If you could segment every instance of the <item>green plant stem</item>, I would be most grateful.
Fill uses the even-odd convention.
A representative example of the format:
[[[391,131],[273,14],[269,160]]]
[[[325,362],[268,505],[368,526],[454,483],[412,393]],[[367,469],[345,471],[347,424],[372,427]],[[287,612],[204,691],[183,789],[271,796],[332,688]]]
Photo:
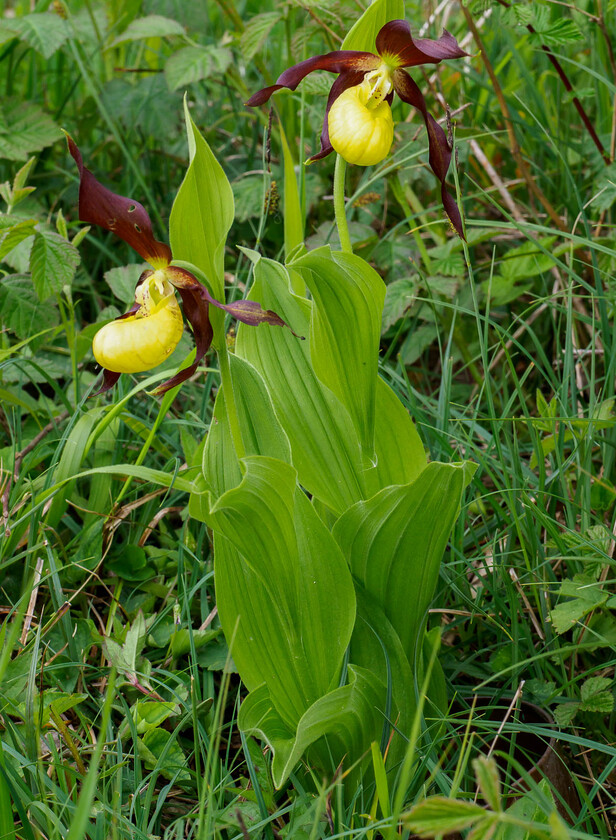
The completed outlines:
[[[335,219],[340,241],[341,248],[342,252],[353,253],[346,214],[345,201],[345,184],[346,162],[338,153],[336,160],[334,178],[334,205]]]
[[[239,459],[243,458],[246,454],[243,442],[233,387],[231,375],[228,349],[226,343],[224,335],[218,345],[217,352],[222,385],[224,393],[226,411],[231,435],[236,454]]]

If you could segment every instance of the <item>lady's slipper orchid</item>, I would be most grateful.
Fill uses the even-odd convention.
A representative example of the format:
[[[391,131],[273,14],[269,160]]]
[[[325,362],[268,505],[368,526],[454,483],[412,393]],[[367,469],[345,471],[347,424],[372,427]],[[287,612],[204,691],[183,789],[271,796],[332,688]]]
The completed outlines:
[[[150,369],[162,363],[177,346],[183,331],[183,320],[175,295],[176,288],[182,300],[184,314],[192,328],[196,344],[196,356],[194,362],[157,388],[155,393],[161,394],[191,377],[213,341],[213,332],[209,317],[209,304],[226,311],[242,322],[256,326],[262,323],[285,326],[285,322],[272,310],[263,310],[257,302],[240,300],[227,305],[213,298],[208,290],[190,271],[171,264],[172,254],[169,246],[154,239],[150,218],[144,207],[137,202],[114,193],[102,185],[83,164],[81,153],[71,137],[67,135],[69,151],[77,164],[80,176],[79,201],[79,217],[81,221],[95,224],[115,233],[155,269],[144,271],[139,279],[135,293],[135,303],[129,312],[102,327],[93,338],[93,354],[104,370],[102,393],[115,385],[121,373],[134,373]]]
[[[409,25],[405,20],[394,20],[382,27],[376,38],[376,53],[342,50],[310,58],[285,70],[274,84],[259,91],[248,100],[247,105],[258,106],[268,101],[271,95],[281,88],[296,89],[302,79],[314,70],[325,70],[339,75],[330,89],[321,137],[321,149],[309,161],[320,160],[335,150],[348,162],[360,165],[370,165],[380,162],[388,154],[393,138],[393,124],[390,107],[394,93],[421,112],[428,132],[430,166],[440,182],[444,208],[456,231],[463,236],[461,217],[456,203],[445,187],[445,180],[451,159],[451,150],[445,132],[428,112],[424,97],[417,85],[403,68],[438,63],[442,60],[466,56],[453,36],[446,31],[436,40],[412,38]]]

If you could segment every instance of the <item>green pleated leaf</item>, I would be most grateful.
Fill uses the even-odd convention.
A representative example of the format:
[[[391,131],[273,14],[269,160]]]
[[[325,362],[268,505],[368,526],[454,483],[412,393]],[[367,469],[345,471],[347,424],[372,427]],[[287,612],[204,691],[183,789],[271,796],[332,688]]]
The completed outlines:
[[[356,501],[366,496],[365,483],[359,440],[348,412],[332,392],[319,381],[311,365],[309,341],[300,341],[288,330],[274,330],[266,324],[256,329],[239,327],[236,348],[237,355],[249,361],[260,373],[270,394],[276,414],[290,441],[293,463],[297,470],[300,484],[338,514]],[[254,272],[254,281],[249,298],[259,300],[264,307],[276,311],[298,335],[309,335],[312,303],[289,292],[289,277],[285,268],[275,261],[258,259]]]
[[[212,294],[217,300],[224,301],[224,250],[226,239],[234,217],[233,193],[225,173],[194,123],[185,103],[185,114],[190,163],[173,205],[170,217],[170,242],[174,258],[195,264],[205,274]],[[211,306],[210,317],[216,333],[223,323],[224,313]]]
[[[304,213],[302,212],[294,161],[281,123],[279,129],[283,153],[284,171],[284,233],[285,255],[286,259],[304,240]],[[302,289],[296,289],[297,293],[301,295]]]
[[[381,326],[381,316],[385,295],[385,285],[375,270],[361,258],[353,254],[332,252],[328,245],[304,255],[293,263],[293,269],[299,272],[311,292],[315,305],[311,324],[310,349],[312,363],[317,376],[336,396],[348,410],[356,429],[365,457],[374,461],[374,436],[376,385],[378,373],[378,357]]]
[[[375,0],[367,8],[363,14],[353,26],[346,36],[341,46],[343,50],[356,50],[374,52],[376,37],[380,29],[391,20],[404,19],[405,13],[404,0]]]
[[[376,466],[365,474],[370,496],[374,495],[383,488],[394,485],[411,483],[427,465],[427,459],[423,444],[408,412],[391,388],[379,377],[376,384],[376,407],[375,438]]]
[[[412,667],[419,653],[426,611],[433,597],[440,564],[452,526],[457,516],[468,473],[463,464],[430,463],[410,485],[386,488],[368,501],[357,503],[340,518],[334,527],[333,533],[348,561],[354,576],[363,586],[367,594],[383,611],[399,637],[404,651]]]
[[[265,686],[261,686],[249,694],[240,709],[239,724],[243,731],[266,740],[274,753],[272,771],[275,787],[280,788],[305,752],[316,744],[315,755],[311,754],[311,763],[317,764],[322,771],[333,773],[341,761],[345,770],[369,753],[371,742],[381,734],[382,722],[383,686],[370,671],[350,665],[348,670],[350,683],[332,691],[319,699],[305,712],[294,731],[287,727],[277,714]],[[327,743],[316,743],[325,738]]]
[[[350,572],[334,540],[296,481],[296,472],[290,465],[271,458],[252,456],[243,459],[244,476],[239,486],[223,494],[211,508],[206,520],[216,533],[215,556],[217,602],[222,625],[240,674],[249,687],[265,682],[276,710],[286,725],[294,728],[304,712],[336,682],[355,619],[355,597]],[[237,551],[227,552],[221,534]]]

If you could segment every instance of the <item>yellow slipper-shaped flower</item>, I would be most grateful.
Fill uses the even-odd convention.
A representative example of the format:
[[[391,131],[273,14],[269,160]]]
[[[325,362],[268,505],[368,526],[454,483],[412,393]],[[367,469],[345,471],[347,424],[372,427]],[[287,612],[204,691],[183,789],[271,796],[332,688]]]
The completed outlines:
[[[359,85],[347,89],[332,104],[328,118],[329,139],[333,147],[348,163],[364,166],[373,165],[383,160],[388,154],[392,145],[394,129],[390,105],[382,99],[375,97],[372,85],[367,80]]]
[[[139,285],[135,293],[135,302],[140,306],[135,312],[127,317],[108,323],[96,333],[93,343],[93,354],[100,365],[110,371],[117,373],[135,373],[153,368],[165,361],[178,344],[183,332],[183,318],[171,284],[157,276],[156,271]]]

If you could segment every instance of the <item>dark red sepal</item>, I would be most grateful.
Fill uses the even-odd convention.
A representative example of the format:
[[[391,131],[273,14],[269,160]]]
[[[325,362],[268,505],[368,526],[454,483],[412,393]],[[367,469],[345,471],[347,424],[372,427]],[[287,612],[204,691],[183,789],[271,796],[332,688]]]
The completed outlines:
[[[323,70],[338,74],[350,71],[361,71],[362,75],[369,71],[378,67],[380,63],[379,57],[369,52],[342,50],[310,58],[287,69],[279,77],[276,83],[257,92],[247,101],[246,105],[254,107],[264,104],[274,92],[283,88],[295,90],[301,81],[310,73],[317,70]]]
[[[424,96],[416,84],[404,70],[396,70],[393,75],[393,80],[395,91],[402,100],[411,105],[421,112],[428,132],[429,146],[429,160],[431,168],[441,183],[441,196],[445,210],[456,232],[464,239],[462,221],[457,204],[446,188],[445,182],[451,159],[451,150],[445,132],[428,112]]]
[[[365,71],[350,70],[341,74],[334,82],[329,92],[324,121],[321,134],[320,141],[321,147],[318,153],[309,158],[309,162],[311,163],[324,158],[334,151],[329,139],[328,119],[330,110],[335,100],[347,89],[361,83],[365,75]]]
[[[101,388],[97,391],[90,395],[93,397],[99,395],[106,392],[115,386],[121,374],[116,372],[113,372],[107,369],[103,369],[103,383]]]
[[[397,67],[415,66],[432,63],[436,64],[445,59],[458,58],[466,56],[466,52],[460,48],[455,38],[446,29],[438,40],[426,39],[413,39],[408,21],[402,20],[394,20],[386,24],[379,32],[376,39],[376,47],[379,54],[383,59]]]
[[[229,304],[222,303],[213,297],[205,286],[188,270],[175,266],[169,266],[165,272],[166,277],[182,294],[182,290],[191,290],[201,297],[203,301],[229,313],[238,320],[252,326],[257,326],[263,323],[278,326],[289,326],[273,310],[264,310],[258,302],[242,300]]]
[[[170,263],[172,256],[170,248],[154,238],[150,219],[144,207],[138,202],[114,193],[102,185],[83,164],[81,153],[71,137],[67,134],[68,148],[78,167],[80,176],[79,201],[79,217],[81,221],[95,224],[114,233],[127,243],[145,260],[156,268],[162,268]]]
[[[196,289],[178,288],[179,293],[182,300],[184,314],[191,325],[195,339],[196,351],[194,362],[157,387],[152,394],[161,395],[190,378],[195,372],[200,362],[210,348],[213,337],[213,331],[209,317],[209,306]]]

